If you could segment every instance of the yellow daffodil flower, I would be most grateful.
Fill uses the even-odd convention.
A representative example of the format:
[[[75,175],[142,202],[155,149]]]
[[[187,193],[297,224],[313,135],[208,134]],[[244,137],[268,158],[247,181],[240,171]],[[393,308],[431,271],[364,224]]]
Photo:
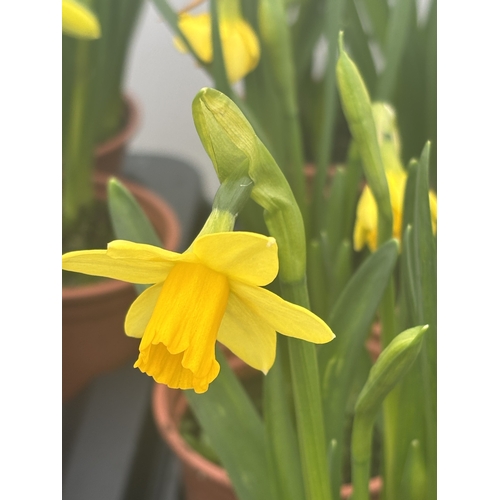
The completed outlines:
[[[238,5],[233,0],[221,4],[220,13],[220,35],[225,66],[228,78],[231,83],[239,81],[249,73],[257,66],[260,56],[260,47],[258,38],[250,25],[241,17]],[[180,13],[178,20],[178,26],[200,59],[206,63],[211,63],[213,59],[213,54],[211,34],[211,16],[207,13],[193,15],[186,13]],[[179,38],[175,38],[174,43],[178,50],[185,53],[187,49]]]
[[[375,199],[369,187],[365,185],[358,203],[354,233],[354,249],[359,252],[366,244],[371,251],[375,251],[377,247],[377,234],[378,213]],[[393,237],[401,240],[403,210],[404,196],[407,178],[407,173],[401,169],[386,170],[386,176],[388,184],[393,217]],[[432,226],[434,234],[436,234],[437,228],[437,199],[434,192],[430,190],[429,197]]]
[[[135,283],[153,285],[140,294],[129,309],[125,322],[125,331],[128,336],[142,338],[139,349],[139,357],[134,366],[151,376],[158,382],[174,388],[193,389],[198,393],[205,392],[218,374],[220,367],[215,358],[215,342],[218,340],[249,365],[266,373],[274,362],[276,350],[276,332],[316,343],[326,343],[335,337],[329,327],[319,318],[303,307],[290,303],[262,287],[268,284],[276,277],[278,270],[277,244],[274,238],[246,232],[225,232],[205,235],[196,239],[187,251],[180,254],[149,245],[120,240],[109,243],[107,250],[94,250],[71,252],[63,255],[63,269]]]
[[[100,25],[96,16],[88,9],[85,6],[74,0],[62,0],[62,31],[67,35],[78,38],[85,39],[96,39],[100,37]]]
[[[398,130],[395,109],[385,102],[374,102],[372,106],[373,116],[377,132],[377,136],[389,190],[393,219],[393,237],[401,241],[404,198],[407,178],[407,173],[404,169],[401,160],[401,143]],[[376,250],[378,234],[377,230],[378,224],[378,213],[376,201],[369,187],[365,186],[359,199],[354,230],[354,249],[359,252],[366,244],[372,252]],[[437,228],[437,200],[434,191],[429,191],[429,197],[432,226],[435,235]]]

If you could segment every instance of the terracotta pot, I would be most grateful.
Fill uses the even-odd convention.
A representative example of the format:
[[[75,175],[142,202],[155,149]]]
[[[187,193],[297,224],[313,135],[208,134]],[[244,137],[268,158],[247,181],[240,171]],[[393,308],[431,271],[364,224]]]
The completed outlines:
[[[381,476],[378,476],[371,479],[369,483],[369,491],[371,500],[379,500],[381,496],[382,486],[383,485]],[[341,500],[347,500],[351,498],[353,492],[353,488],[351,484],[346,484],[341,487]]]
[[[257,370],[251,367],[243,361],[225,346],[222,344],[218,344],[226,359],[228,363],[233,370],[240,378],[244,380],[249,378],[257,374],[262,373]]]
[[[381,333],[381,326],[380,322],[376,321],[373,325],[369,336],[366,342],[365,341],[365,346],[371,358],[373,363],[377,360],[382,350]]]
[[[137,103],[134,98],[125,94],[123,98],[126,109],[126,119],[123,128],[110,138],[96,147],[95,152],[95,167],[97,171],[110,173],[111,174],[116,174],[120,172],[127,146],[133,136],[136,132],[139,124],[139,111]]]
[[[309,163],[304,166],[304,171],[306,186],[306,193],[309,203],[313,194],[314,184],[314,180],[316,173],[316,165]],[[332,179],[336,172],[337,166],[332,164],[328,168],[327,176],[324,191],[325,196],[328,196],[329,190],[331,185]]]
[[[188,403],[181,390],[171,389],[164,385],[154,384],[152,396],[152,405],[154,418],[160,434],[170,448],[181,461],[185,500],[237,500],[236,496],[226,471],[221,467],[210,461],[194,450],[188,445],[179,431],[180,422],[188,407]],[[372,500],[379,500],[382,483],[380,476],[371,479],[369,487]],[[352,492],[352,485],[346,484],[341,487],[341,500],[348,500]]]
[[[124,321],[127,310],[137,296],[134,286],[128,283],[109,279],[104,279],[99,283],[73,287],[63,287],[62,294],[62,391],[63,401],[67,401],[83,389],[95,376],[117,368],[138,353],[139,340],[127,337],[124,332]],[[180,240],[180,226],[176,214],[165,201],[146,188],[122,179],[121,181],[129,188],[147,214],[167,249],[176,250]],[[97,196],[105,200],[107,175],[97,173],[94,182]]]

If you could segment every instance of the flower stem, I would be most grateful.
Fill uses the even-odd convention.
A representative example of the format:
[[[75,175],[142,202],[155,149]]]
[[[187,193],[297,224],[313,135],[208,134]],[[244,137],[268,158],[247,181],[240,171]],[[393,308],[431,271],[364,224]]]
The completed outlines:
[[[219,232],[232,231],[238,214],[242,209],[249,198],[252,190],[253,184],[250,178],[244,176],[235,178],[227,178],[220,186],[215,196],[212,206],[212,210],[208,218],[197,237],[207,234]]]
[[[330,492],[322,406],[321,400],[319,374],[315,346],[309,343],[297,339],[287,338],[291,368],[294,403],[297,421],[297,426],[306,494],[306,498],[310,500],[325,500],[330,499]],[[290,283],[281,280],[283,298],[302,306],[309,308],[309,301],[305,278],[303,281]]]

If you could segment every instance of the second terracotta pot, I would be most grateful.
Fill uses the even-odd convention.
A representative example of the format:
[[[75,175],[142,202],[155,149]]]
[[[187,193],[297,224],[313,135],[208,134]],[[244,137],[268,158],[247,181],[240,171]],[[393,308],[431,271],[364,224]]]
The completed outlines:
[[[236,496],[227,473],[223,468],[213,463],[191,448],[180,433],[179,428],[182,418],[188,408],[188,403],[181,390],[175,390],[160,384],[155,384],[153,389],[152,400],[153,415],[160,434],[168,446],[181,461],[185,500],[237,500]],[[375,477],[370,482],[370,487],[371,500],[379,500],[382,486],[382,481],[380,477]],[[352,493],[352,485],[342,485],[341,492],[341,500],[348,500]]]
[[[137,102],[131,95],[124,95],[123,98],[125,109],[125,118],[123,127],[111,137],[105,141],[97,145],[95,149],[95,169],[99,172],[105,172],[109,174],[117,174],[121,171],[124,158],[128,144],[138,129],[139,123],[139,110]]]
[[[65,402],[78,394],[95,376],[117,368],[138,353],[139,340],[127,337],[124,332],[124,320],[128,309],[137,296],[134,286],[129,283],[108,279],[104,279],[94,284],[62,288],[62,397]],[[168,204],[151,191],[137,184],[122,180],[147,214],[166,248],[172,250],[176,250],[180,240],[180,227],[176,214]],[[96,174],[94,184],[97,196],[105,200],[108,175]]]

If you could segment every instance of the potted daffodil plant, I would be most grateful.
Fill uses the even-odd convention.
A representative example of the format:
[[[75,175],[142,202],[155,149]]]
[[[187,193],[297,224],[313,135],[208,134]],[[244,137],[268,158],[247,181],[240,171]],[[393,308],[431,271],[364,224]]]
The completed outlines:
[[[109,158],[119,156],[119,151],[111,147],[117,143],[116,137],[102,147],[102,142],[117,132],[120,140],[130,134],[130,127],[124,124],[133,107],[126,108],[123,96],[122,77],[128,44],[142,0],[85,2],[62,0],[62,67],[63,71],[62,120],[62,246],[65,251],[104,245],[114,237],[113,229],[106,202],[108,173],[104,167],[110,167]],[[62,308],[63,314],[63,401],[71,400],[95,375],[118,366],[134,353],[137,346],[123,335],[123,321],[125,314],[135,295],[133,286],[101,279],[91,281],[86,277],[63,272]],[[153,224],[167,248],[175,248],[179,238],[179,226],[175,214],[166,203],[149,190],[128,182],[130,190],[146,212],[145,224]]]
[[[213,77],[216,88],[202,88],[194,98],[192,108],[195,127],[220,181],[210,214],[197,237],[183,254],[169,251],[153,238],[132,242],[124,228],[104,248],[64,253],[63,270],[136,283],[141,291],[125,316],[125,334],[140,339],[134,366],[155,380],[153,404],[159,432],[171,443],[172,427],[181,425],[176,409],[181,397],[199,428],[196,435],[187,436],[180,448],[196,447],[218,465],[219,497],[246,500],[333,500],[342,499],[431,500],[437,498],[437,337],[436,286],[437,196],[432,180],[435,176],[434,125],[427,126],[415,116],[413,133],[409,111],[399,99],[419,99],[404,82],[404,56],[414,35],[431,32],[436,3],[432,3],[426,25],[415,25],[415,2],[355,2],[334,0],[302,2],[211,0],[208,12],[192,15],[190,6],[178,14],[163,0],[152,0],[174,31],[176,47],[189,52]],[[142,211],[125,203],[126,188],[115,184],[109,195],[116,227],[141,229]],[[262,375],[258,402],[245,388],[245,380],[230,364],[220,344]],[[326,61],[319,79],[312,73],[314,49],[322,35],[328,46]],[[366,46],[375,39],[384,50],[385,68],[377,71]],[[435,104],[422,102],[420,111],[430,122]],[[200,497],[186,484],[187,499],[207,498],[208,485]],[[370,31],[360,25],[361,8],[371,22]],[[415,155],[412,143],[425,134]],[[432,41],[416,49],[432,52]],[[233,84],[244,78],[243,93]],[[307,176],[307,164],[313,164],[313,176]],[[369,358],[366,343],[376,346]]]
[[[122,81],[128,45],[143,0],[129,0],[118,2],[111,0],[95,2],[79,0],[62,0],[63,29],[62,46],[62,107],[63,221],[63,246],[70,245],[74,233],[81,235],[85,228],[95,212],[96,201],[92,177],[96,163],[96,147],[124,128],[127,118],[132,118],[136,127],[136,110],[126,106],[123,95]],[[109,164],[103,164],[103,170],[111,168]]]

